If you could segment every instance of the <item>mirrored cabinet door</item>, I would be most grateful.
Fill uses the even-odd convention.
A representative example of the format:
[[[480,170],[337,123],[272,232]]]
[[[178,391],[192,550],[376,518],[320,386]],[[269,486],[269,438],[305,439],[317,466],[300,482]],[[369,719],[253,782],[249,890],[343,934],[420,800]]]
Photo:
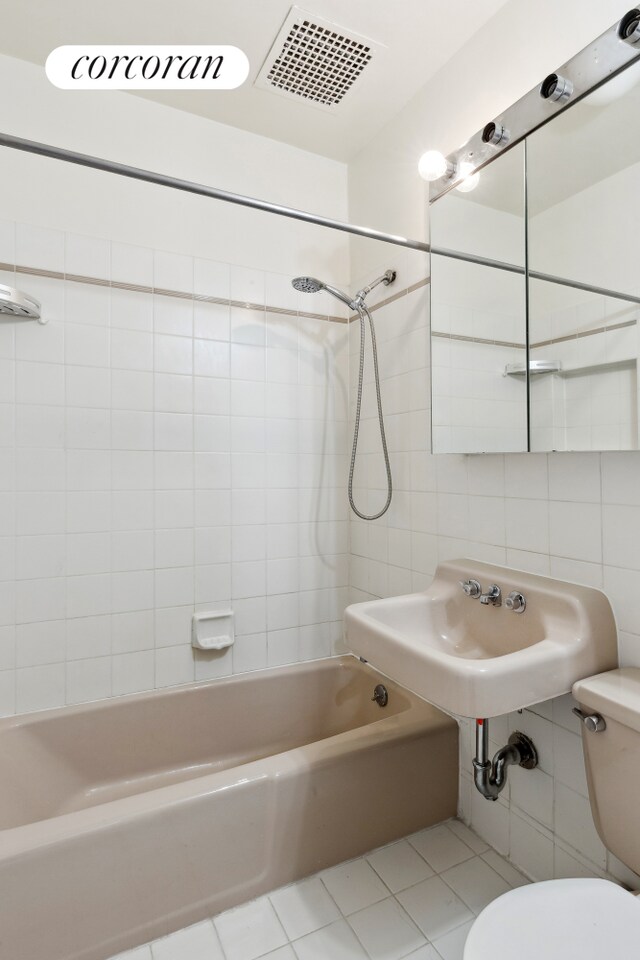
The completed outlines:
[[[528,232],[531,450],[621,450],[638,448],[638,322],[640,298],[638,226],[640,213],[640,64],[634,64],[527,138]]]
[[[525,146],[523,142],[481,172],[476,187],[467,193],[454,189],[431,206],[431,255],[432,446],[434,452],[480,453],[528,450],[526,361],[527,347],[525,262],[526,244],[525,202]]]

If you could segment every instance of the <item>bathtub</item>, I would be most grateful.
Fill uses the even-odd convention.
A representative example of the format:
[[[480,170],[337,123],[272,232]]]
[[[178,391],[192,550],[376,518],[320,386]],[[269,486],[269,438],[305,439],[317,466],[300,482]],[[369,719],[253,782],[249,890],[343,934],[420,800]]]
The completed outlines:
[[[392,840],[455,815],[457,798],[457,726],[453,720],[352,657],[341,657],[8,719],[0,721],[0,960],[101,960]],[[371,700],[375,684],[386,684],[390,701],[383,709]]]

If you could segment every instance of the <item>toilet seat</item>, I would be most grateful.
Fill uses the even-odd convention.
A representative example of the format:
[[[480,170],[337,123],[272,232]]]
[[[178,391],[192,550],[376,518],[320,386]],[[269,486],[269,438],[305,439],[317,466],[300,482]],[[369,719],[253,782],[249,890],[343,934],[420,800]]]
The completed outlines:
[[[473,924],[466,942],[463,960],[570,960],[577,957],[581,960],[628,960],[640,952],[640,899],[610,881],[598,879],[568,879],[539,882],[515,889],[499,897],[484,909]]]

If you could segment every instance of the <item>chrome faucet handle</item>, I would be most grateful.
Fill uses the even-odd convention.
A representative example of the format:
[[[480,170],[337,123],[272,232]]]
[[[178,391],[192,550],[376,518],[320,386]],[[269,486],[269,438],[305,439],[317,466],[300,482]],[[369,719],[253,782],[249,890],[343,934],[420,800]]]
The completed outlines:
[[[465,581],[459,581],[459,583],[468,597],[476,599],[481,596],[482,590],[480,583],[474,579],[469,579]]]
[[[524,613],[526,606],[526,598],[520,593],[516,591],[512,591],[505,600],[504,604],[506,608],[518,614]]]
[[[481,594],[479,598],[481,604],[499,606],[501,605],[501,590],[499,586],[495,584],[491,584],[486,593]]]

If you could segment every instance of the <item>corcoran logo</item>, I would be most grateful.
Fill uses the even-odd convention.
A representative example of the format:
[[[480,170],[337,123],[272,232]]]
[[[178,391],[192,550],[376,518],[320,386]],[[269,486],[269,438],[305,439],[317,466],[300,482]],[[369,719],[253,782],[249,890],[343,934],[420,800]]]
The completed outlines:
[[[218,89],[225,90],[237,88],[246,80],[249,72],[249,61],[244,52],[237,47],[196,45],[182,46],[154,45],[98,45],[76,46],[69,45],[56,48],[47,58],[45,69],[49,82],[62,89],[108,89],[112,90],[155,89]]]

